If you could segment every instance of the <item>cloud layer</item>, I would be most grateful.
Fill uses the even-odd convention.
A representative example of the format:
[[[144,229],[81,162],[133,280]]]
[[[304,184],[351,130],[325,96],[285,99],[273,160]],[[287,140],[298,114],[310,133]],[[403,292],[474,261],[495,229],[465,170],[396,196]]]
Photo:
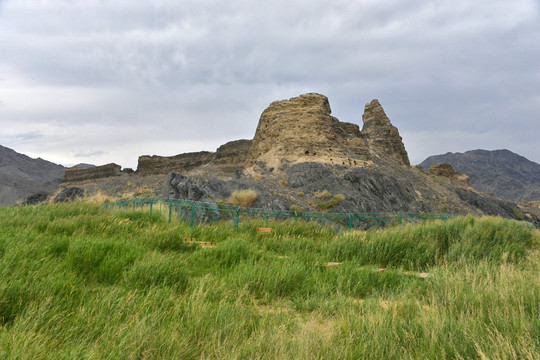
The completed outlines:
[[[188,151],[213,150],[226,141],[253,136],[261,112],[273,101],[311,91],[328,95],[335,116],[341,120],[360,124],[364,104],[377,97],[402,135],[412,163],[419,163],[429,155],[482,148],[491,149],[507,148],[540,163],[539,147],[540,81],[540,18],[538,6],[534,0],[396,1],[253,1],[185,0],[179,1],[60,1],[0,0],[0,144],[24,153],[64,164],[114,162],[134,168],[139,154],[172,155]]]

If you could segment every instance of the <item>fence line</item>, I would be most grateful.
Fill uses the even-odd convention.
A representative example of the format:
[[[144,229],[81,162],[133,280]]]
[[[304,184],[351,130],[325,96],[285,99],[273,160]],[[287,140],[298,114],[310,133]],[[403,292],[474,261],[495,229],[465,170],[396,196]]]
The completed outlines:
[[[168,213],[168,221],[172,222],[173,210],[181,221],[188,222],[192,228],[196,223],[213,223],[219,221],[232,221],[234,230],[238,229],[239,222],[244,218],[256,218],[265,220],[267,227],[269,220],[282,220],[291,219],[317,222],[321,225],[332,225],[345,226],[349,229],[359,229],[366,230],[373,227],[378,227],[382,228],[392,224],[414,223],[429,220],[446,220],[454,215],[445,214],[431,214],[407,212],[348,213],[310,211],[297,211],[256,208],[237,206],[224,203],[211,203],[171,198],[136,198],[103,204],[106,209],[133,210],[147,208],[151,215],[158,204],[160,213],[165,209]]]

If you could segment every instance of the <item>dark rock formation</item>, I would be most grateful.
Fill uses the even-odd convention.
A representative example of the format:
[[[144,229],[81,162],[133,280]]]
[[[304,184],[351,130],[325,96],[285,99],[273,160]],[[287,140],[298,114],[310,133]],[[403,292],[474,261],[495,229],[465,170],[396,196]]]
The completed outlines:
[[[208,203],[205,209],[198,207],[191,214],[191,208],[187,205],[183,207],[178,205],[176,209],[177,214],[185,220],[191,220],[192,214],[197,222],[202,222],[210,220],[216,221],[221,219],[221,215],[217,204],[205,190],[200,188],[196,181],[181,174],[175,173],[169,174],[167,182],[169,194],[169,198],[189,200]]]
[[[80,198],[84,197],[85,193],[85,189],[78,187],[68,187],[61,191],[53,200],[55,203],[62,202],[73,201],[79,198]]]
[[[218,216],[213,209],[217,209],[216,201],[226,202],[234,190],[252,189],[259,195],[252,207],[287,210],[294,205],[306,210],[316,210],[318,205],[322,200],[317,194],[325,190],[332,196],[340,194],[344,196],[344,200],[330,210],[336,212],[366,213],[381,212],[446,212],[456,214],[467,214],[465,213],[496,215],[518,219],[527,218],[532,221],[540,221],[535,215],[526,215],[513,203],[494,198],[445,182],[432,183],[425,175],[400,166],[396,164],[382,167],[347,167],[313,162],[309,163],[298,163],[287,166],[285,172],[289,183],[285,186],[278,185],[281,174],[267,173],[263,179],[255,180],[249,176],[228,180],[207,180],[173,173],[169,175],[168,184],[169,197],[191,200],[203,201],[211,204],[207,210],[197,210],[197,219],[207,219]]]
[[[104,178],[121,175],[122,173],[120,165],[111,163],[104,165],[100,166],[88,167],[77,167],[67,168],[64,175],[64,182],[71,182],[82,181],[92,179],[97,179]]]
[[[35,194],[34,194],[27,197],[21,204],[23,206],[32,205],[36,205],[45,202],[48,198],[49,194],[44,192],[40,192]]]
[[[51,193],[56,190],[64,175],[65,168],[61,166],[39,158],[33,159],[6,147],[0,146],[0,206],[12,206],[34,194],[39,193]]]
[[[337,168],[317,163],[299,163],[288,168],[287,172],[290,186],[305,193],[312,194],[318,191],[327,190],[331,195],[340,194],[345,195],[345,200],[335,211],[366,212],[399,211],[410,211],[421,208],[417,203],[418,199],[413,185],[405,179],[399,179],[391,175],[386,174],[384,170],[373,167],[363,168],[359,167],[343,168]]]
[[[508,150],[496,150],[492,151],[482,150],[473,150],[462,153],[450,153],[432,156],[423,161],[420,165],[427,169],[434,163],[438,163],[443,162],[451,164],[455,170],[467,174],[470,178],[470,185],[475,189],[482,192],[491,193],[500,198],[515,201],[525,200],[536,201],[540,201],[540,165]]]
[[[368,143],[369,147],[384,154],[387,158],[395,160],[399,165],[410,166],[409,158],[397,128],[392,125],[378,100],[374,99],[368,104],[366,104],[364,113],[362,117],[363,121],[363,126],[362,131]]]
[[[499,216],[521,220],[525,219],[525,214],[517,207],[515,203],[494,198],[488,196],[484,196],[473,191],[457,187],[456,192],[460,198],[472,207],[481,211],[486,215]],[[540,223],[540,219],[532,214],[528,215],[529,220],[536,223]]]

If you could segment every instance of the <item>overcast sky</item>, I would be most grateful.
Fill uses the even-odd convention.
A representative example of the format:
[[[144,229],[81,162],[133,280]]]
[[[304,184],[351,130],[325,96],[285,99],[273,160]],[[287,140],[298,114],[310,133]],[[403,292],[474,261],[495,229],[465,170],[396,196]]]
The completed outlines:
[[[402,136],[413,165],[431,155],[482,148],[490,150],[506,148],[540,164],[540,8],[538,0],[275,0],[271,1],[243,0],[0,0],[0,144],[25,154],[69,166],[81,162],[99,165],[111,162],[135,169],[139,155],[169,155],[202,150],[212,151],[227,141],[253,137],[261,113],[271,102],[313,91],[327,96],[337,119],[362,125],[363,106],[376,97]]]

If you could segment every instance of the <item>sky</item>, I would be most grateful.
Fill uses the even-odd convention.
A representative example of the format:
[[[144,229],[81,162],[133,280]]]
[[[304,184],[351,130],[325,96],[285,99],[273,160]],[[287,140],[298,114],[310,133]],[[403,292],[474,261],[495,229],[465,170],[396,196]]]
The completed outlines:
[[[228,141],[253,138],[261,113],[272,101],[286,99],[311,91],[328,96],[334,117],[360,125],[365,104],[377,98],[394,125],[398,128],[413,165],[432,155],[478,149],[508,149],[540,164],[540,0],[275,0],[271,1],[247,0],[0,0],[0,144],[35,158],[39,157],[68,167],[81,162],[101,165],[112,162],[136,169],[138,155],[170,156],[191,151],[212,151]]]

